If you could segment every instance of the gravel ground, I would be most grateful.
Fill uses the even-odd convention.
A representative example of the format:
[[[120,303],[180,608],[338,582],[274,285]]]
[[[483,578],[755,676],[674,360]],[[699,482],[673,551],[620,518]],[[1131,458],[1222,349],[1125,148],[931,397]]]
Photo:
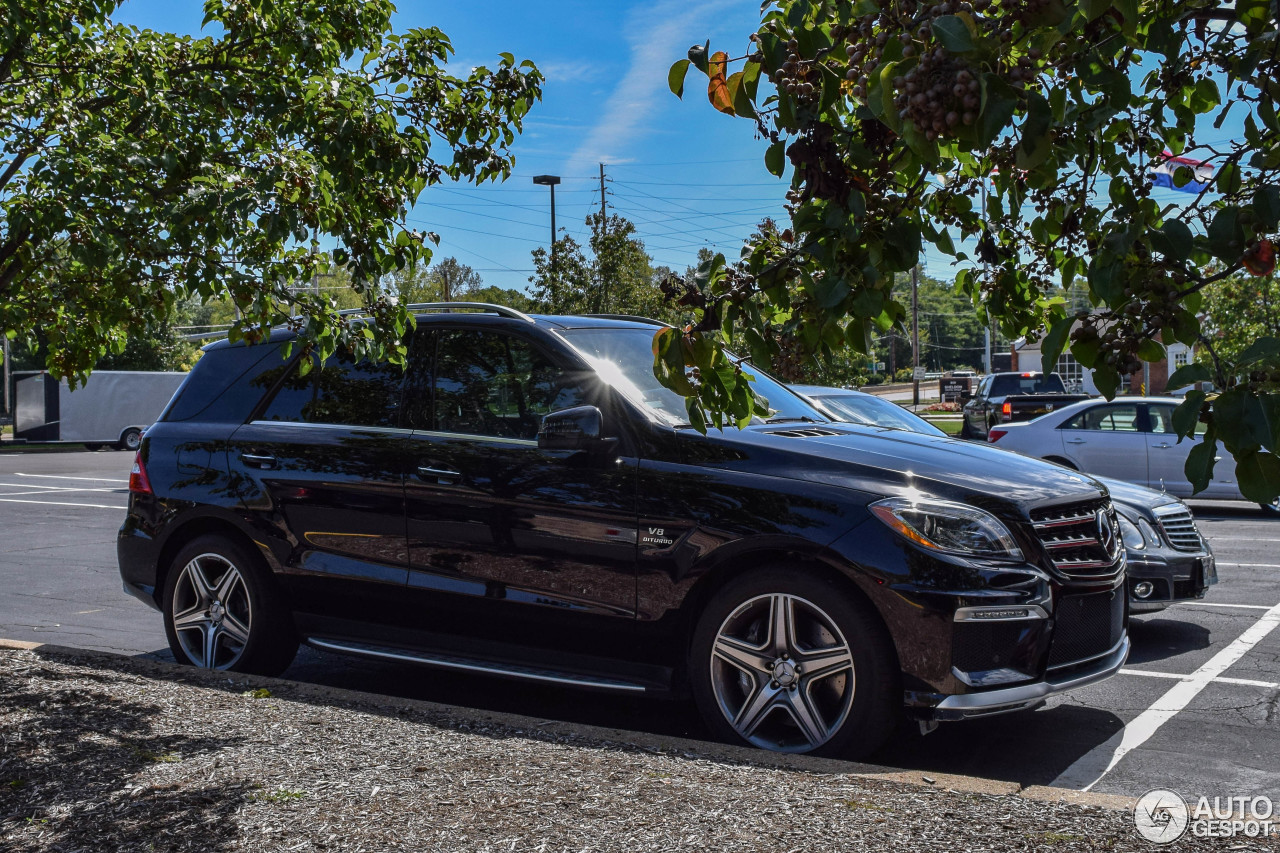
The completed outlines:
[[[886,781],[839,769],[860,766],[814,760],[783,760],[710,744],[639,746],[596,730],[374,696],[330,691],[284,681],[222,677],[150,662],[45,648],[36,651],[0,649],[0,851],[269,851],[510,850],[631,851],[701,849],[742,851],[895,850],[1155,850],[1135,833],[1128,811],[950,790],[942,777],[933,786]],[[1197,840],[1187,837],[1173,849],[1278,849],[1273,842]]]

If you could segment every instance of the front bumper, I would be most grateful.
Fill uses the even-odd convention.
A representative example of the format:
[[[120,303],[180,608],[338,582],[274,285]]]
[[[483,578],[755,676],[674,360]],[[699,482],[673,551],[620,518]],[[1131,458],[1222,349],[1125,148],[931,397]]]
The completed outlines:
[[[1156,553],[1128,550],[1127,589],[1132,614],[1157,612],[1176,602],[1203,599],[1208,588],[1218,582],[1215,558],[1208,550],[1198,553],[1178,552],[1166,549]],[[1144,597],[1137,597],[1135,589],[1142,582],[1151,584],[1151,592]]]
[[[1096,683],[1117,674],[1126,661],[1130,650],[1130,640],[1126,634],[1117,645],[1096,660],[1066,668],[1058,673],[1050,670],[1045,679],[1036,683],[984,692],[949,696],[933,707],[927,718],[940,721],[965,719],[1029,709],[1042,704],[1048,697]]]

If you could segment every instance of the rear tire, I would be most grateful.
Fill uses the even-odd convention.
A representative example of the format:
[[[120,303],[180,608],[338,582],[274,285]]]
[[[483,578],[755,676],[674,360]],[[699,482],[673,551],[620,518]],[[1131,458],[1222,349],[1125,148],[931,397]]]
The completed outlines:
[[[269,570],[260,557],[232,539],[217,535],[199,536],[180,551],[168,569],[162,602],[165,629],[171,650],[179,663],[204,668],[275,676],[287,669],[297,653],[298,641],[289,609],[285,606]]]
[[[873,607],[832,580],[793,567],[773,566],[742,575],[721,588],[702,613],[692,639],[688,669],[694,699],[707,726],[720,739],[780,752],[807,753],[857,759],[876,751],[892,733],[901,714],[900,672],[891,642]]]
[[[1280,518],[1280,498],[1268,504],[1259,504],[1260,507],[1267,516]]]
[[[122,434],[120,439],[115,446],[117,450],[125,450],[135,452],[139,449],[142,439],[142,431],[136,428],[129,428]]]
[[[963,417],[961,429],[958,434],[959,439],[972,440],[975,438],[975,434],[971,428],[967,417]]]
[[[1078,467],[1068,460],[1061,457],[1051,456],[1046,456],[1043,460],[1057,464],[1072,470],[1078,471]]]

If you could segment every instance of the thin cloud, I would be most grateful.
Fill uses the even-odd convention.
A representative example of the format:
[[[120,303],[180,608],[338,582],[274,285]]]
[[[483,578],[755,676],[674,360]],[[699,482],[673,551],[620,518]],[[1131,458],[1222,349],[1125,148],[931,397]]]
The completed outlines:
[[[627,25],[630,48],[630,66],[608,98],[600,119],[571,158],[571,162],[623,162],[622,153],[643,133],[652,132],[648,125],[650,116],[658,107],[660,97],[672,98],[667,85],[667,69],[680,54],[680,46],[697,41],[703,25],[718,12],[739,5],[735,0],[722,0],[690,7],[687,0],[667,0],[645,10],[632,13]]]

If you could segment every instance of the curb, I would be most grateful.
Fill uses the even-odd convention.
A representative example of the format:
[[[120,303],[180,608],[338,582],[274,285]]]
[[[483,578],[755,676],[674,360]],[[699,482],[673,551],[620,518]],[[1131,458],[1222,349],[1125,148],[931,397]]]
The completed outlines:
[[[570,733],[586,739],[631,745],[646,751],[678,754],[691,758],[827,775],[847,775],[862,779],[987,796],[1017,796],[1029,800],[1122,811],[1134,809],[1136,798],[1038,786],[1023,786],[1018,783],[970,776],[896,769],[883,766],[811,756],[774,753],[748,747],[539,718],[383,695],[256,675],[209,672],[169,662],[132,657],[118,653],[0,638],[0,651],[29,651],[56,659],[72,658],[69,663],[97,662],[136,674],[197,685],[225,689],[232,674],[236,684],[270,689],[282,699],[320,699],[357,707],[374,707],[425,711],[463,721],[494,723],[516,730]]]

